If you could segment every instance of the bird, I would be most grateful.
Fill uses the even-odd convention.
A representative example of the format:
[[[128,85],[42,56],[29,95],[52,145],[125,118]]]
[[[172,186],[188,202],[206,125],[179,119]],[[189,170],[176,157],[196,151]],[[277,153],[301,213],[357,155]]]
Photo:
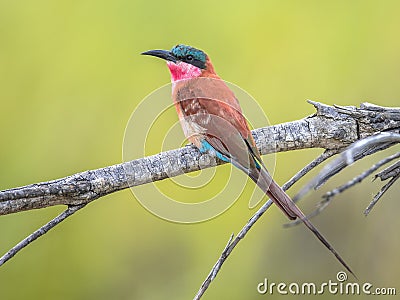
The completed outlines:
[[[244,116],[237,98],[233,92],[217,74],[209,56],[202,50],[183,44],[178,44],[170,50],[151,50],[140,53],[144,55],[153,56],[165,60],[170,71],[172,86],[172,98],[184,133],[188,140],[203,153],[213,153],[216,157],[225,162],[231,163],[250,177],[258,186],[283,212],[291,220],[300,219],[304,224],[328,249],[336,258],[346,270],[355,276],[352,270],[339,254],[287,194],[272,178],[265,165],[257,148],[247,121]]]

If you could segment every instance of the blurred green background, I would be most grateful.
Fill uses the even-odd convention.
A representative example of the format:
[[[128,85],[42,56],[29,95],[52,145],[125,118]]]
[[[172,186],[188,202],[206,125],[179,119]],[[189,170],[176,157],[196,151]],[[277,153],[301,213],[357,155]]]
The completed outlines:
[[[142,51],[160,48],[168,49],[177,43],[185,43],[204,49],[211,57],[221,77],[242,87],[256,98],[273,124],[299,119],[315,112],[305,99],[312,99],[330,104],[357,105],[365,101],[387,106],[398,106],[400,91],[400,38],[400,3],[396,1],[163,1],[25,1],[0,0],[0,136],[0,190],[66,176],[81,171],[119,163],[125,127],[132,112],[146,95],[170,80],[163,62],[138,55]],[[28,247],[0,269],[0,299],[191,299],[224,247],[230,234],[238,231],[253,213],[247,206],[253,188],[250,184],[232,208],[217,218],[202,223],[185,225],[165,221],[152,215],[136,201],[129,190],[116,193],[96,201]],[[259,299],[268,297],[257,293],[256,286],[266,278],[274,282],[322,282],[334,279],[341,266],[325,248],[302,226],[289,229],[281,228],[287,219],[273,206],[233,253],[203,299]],[[342,195],[314,222],[353,268],[361,282],[371,282],[375,287],[399,287],[400,269],[396,259],[400,248],[398,186],[391,189],[367,218],[361,214],[381,185],[369,180]],[[0,253],[5,252],[24,237],[62,211],[62,206],[0,217]],[[315,149],[278,154],[275,179],[282,184],[322,150]],[[389,151],[357,164],[329,183],[322,191],[308,196],[300,205],[308,213],[316,206],[322,193],[350,179]],[[217,171],[229,174],[229,169],[224,166]],[[176,194],[184,198],[183,190],[175,190]],[[225,176],[217,176],[222,185]],[[283,297],[275,293],[270,299]]]

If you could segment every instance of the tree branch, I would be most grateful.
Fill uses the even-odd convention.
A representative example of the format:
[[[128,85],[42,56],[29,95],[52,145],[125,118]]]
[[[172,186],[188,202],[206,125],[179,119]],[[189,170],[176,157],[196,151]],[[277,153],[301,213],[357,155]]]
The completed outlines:
[[[315,177],[300,190],[293,199],[297,201],[303,197],[308,192],[312,189],[317,189],[322,186],[325,182],[348,166],[352,164],[356,161],[400,143],[400,134],[389,132],[384,132],[363,139],[354,143],[341,153],[341,155],[322,169],[319,174]],[[332,197],[348,189],[364,179],[370,174],[385,164],[400,157],[400,152],[399,152],[378,162],[369,169],[341,186],[327,193],[323,196],[324,200],[320,202],[319,206],[317,209],[307,216],[308,219],[314,217],[323,211],[329,204]],[[390,184],[385,185],[368,207],[365,212],[366,216],[379,199],[391,186],[398,178],[393,175],[394,179]],[[303,222],[296,220],[292,222],[284,225],[288,227],[301,224]],[[386,169],[386,170],[390,169],[399,164],[396,164]]]
[[[75,205],[86,204],[105,195],[130,187],[144,184],[190,172],[223,164],[220,160],[209,154],[201,154],[194,146],[187,146],[182,148],[95,170],[90,170],[59,179],[6,190],[0,192],[0,215],[41,208],[57,205]],[[362,137],[369,136],[382,131],[393,131],[398,132],[400,127],[400,109],[379,107],[371,104],[364,104],[359,108],[349,106],[345,107],[334,107],[315,102],[309,101],[317,110],[316,114],[299,120],[254,130],[253,133],[257,146],[262,154],[309,148],[342,149]]]
[[[21,250],[32,242],[40,237],[59,224],[67,218],[85,206],[87,204],[83,204],[75,206],[69,206],[66,210],[56,217],[41,227],[25,238],[12,248],[0,258],[0,266],[7,262],[9,260]]]

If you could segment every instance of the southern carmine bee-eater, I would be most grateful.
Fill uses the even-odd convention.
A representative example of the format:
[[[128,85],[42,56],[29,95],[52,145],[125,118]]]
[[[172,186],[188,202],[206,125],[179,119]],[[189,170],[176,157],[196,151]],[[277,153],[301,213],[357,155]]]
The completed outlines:
[[[325,246],[329,249],[346,269],[354,275],[350,268],[336,251],[291,199],[271,177],[262,160],[246,120],[242,113],[239,103],[234,94],[216,73],[208,55],[201,50],[188,46],[180,44],[169,50],[150,50],[141,54],[153,56],[166,60],[171,75],[172,87],[172,96],[185,136],[202,152],[213,152],[219,159],[231,163],[247,174],[284,213],[291,220],[300,219]]]

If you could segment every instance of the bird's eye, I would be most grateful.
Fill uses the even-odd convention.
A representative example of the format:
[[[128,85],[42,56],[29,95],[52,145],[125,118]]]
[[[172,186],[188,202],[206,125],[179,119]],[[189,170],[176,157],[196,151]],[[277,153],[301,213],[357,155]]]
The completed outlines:
[[[186,58],[187,61],[192,61],[193,60],[193,56],[191,55],[187,55]]]

